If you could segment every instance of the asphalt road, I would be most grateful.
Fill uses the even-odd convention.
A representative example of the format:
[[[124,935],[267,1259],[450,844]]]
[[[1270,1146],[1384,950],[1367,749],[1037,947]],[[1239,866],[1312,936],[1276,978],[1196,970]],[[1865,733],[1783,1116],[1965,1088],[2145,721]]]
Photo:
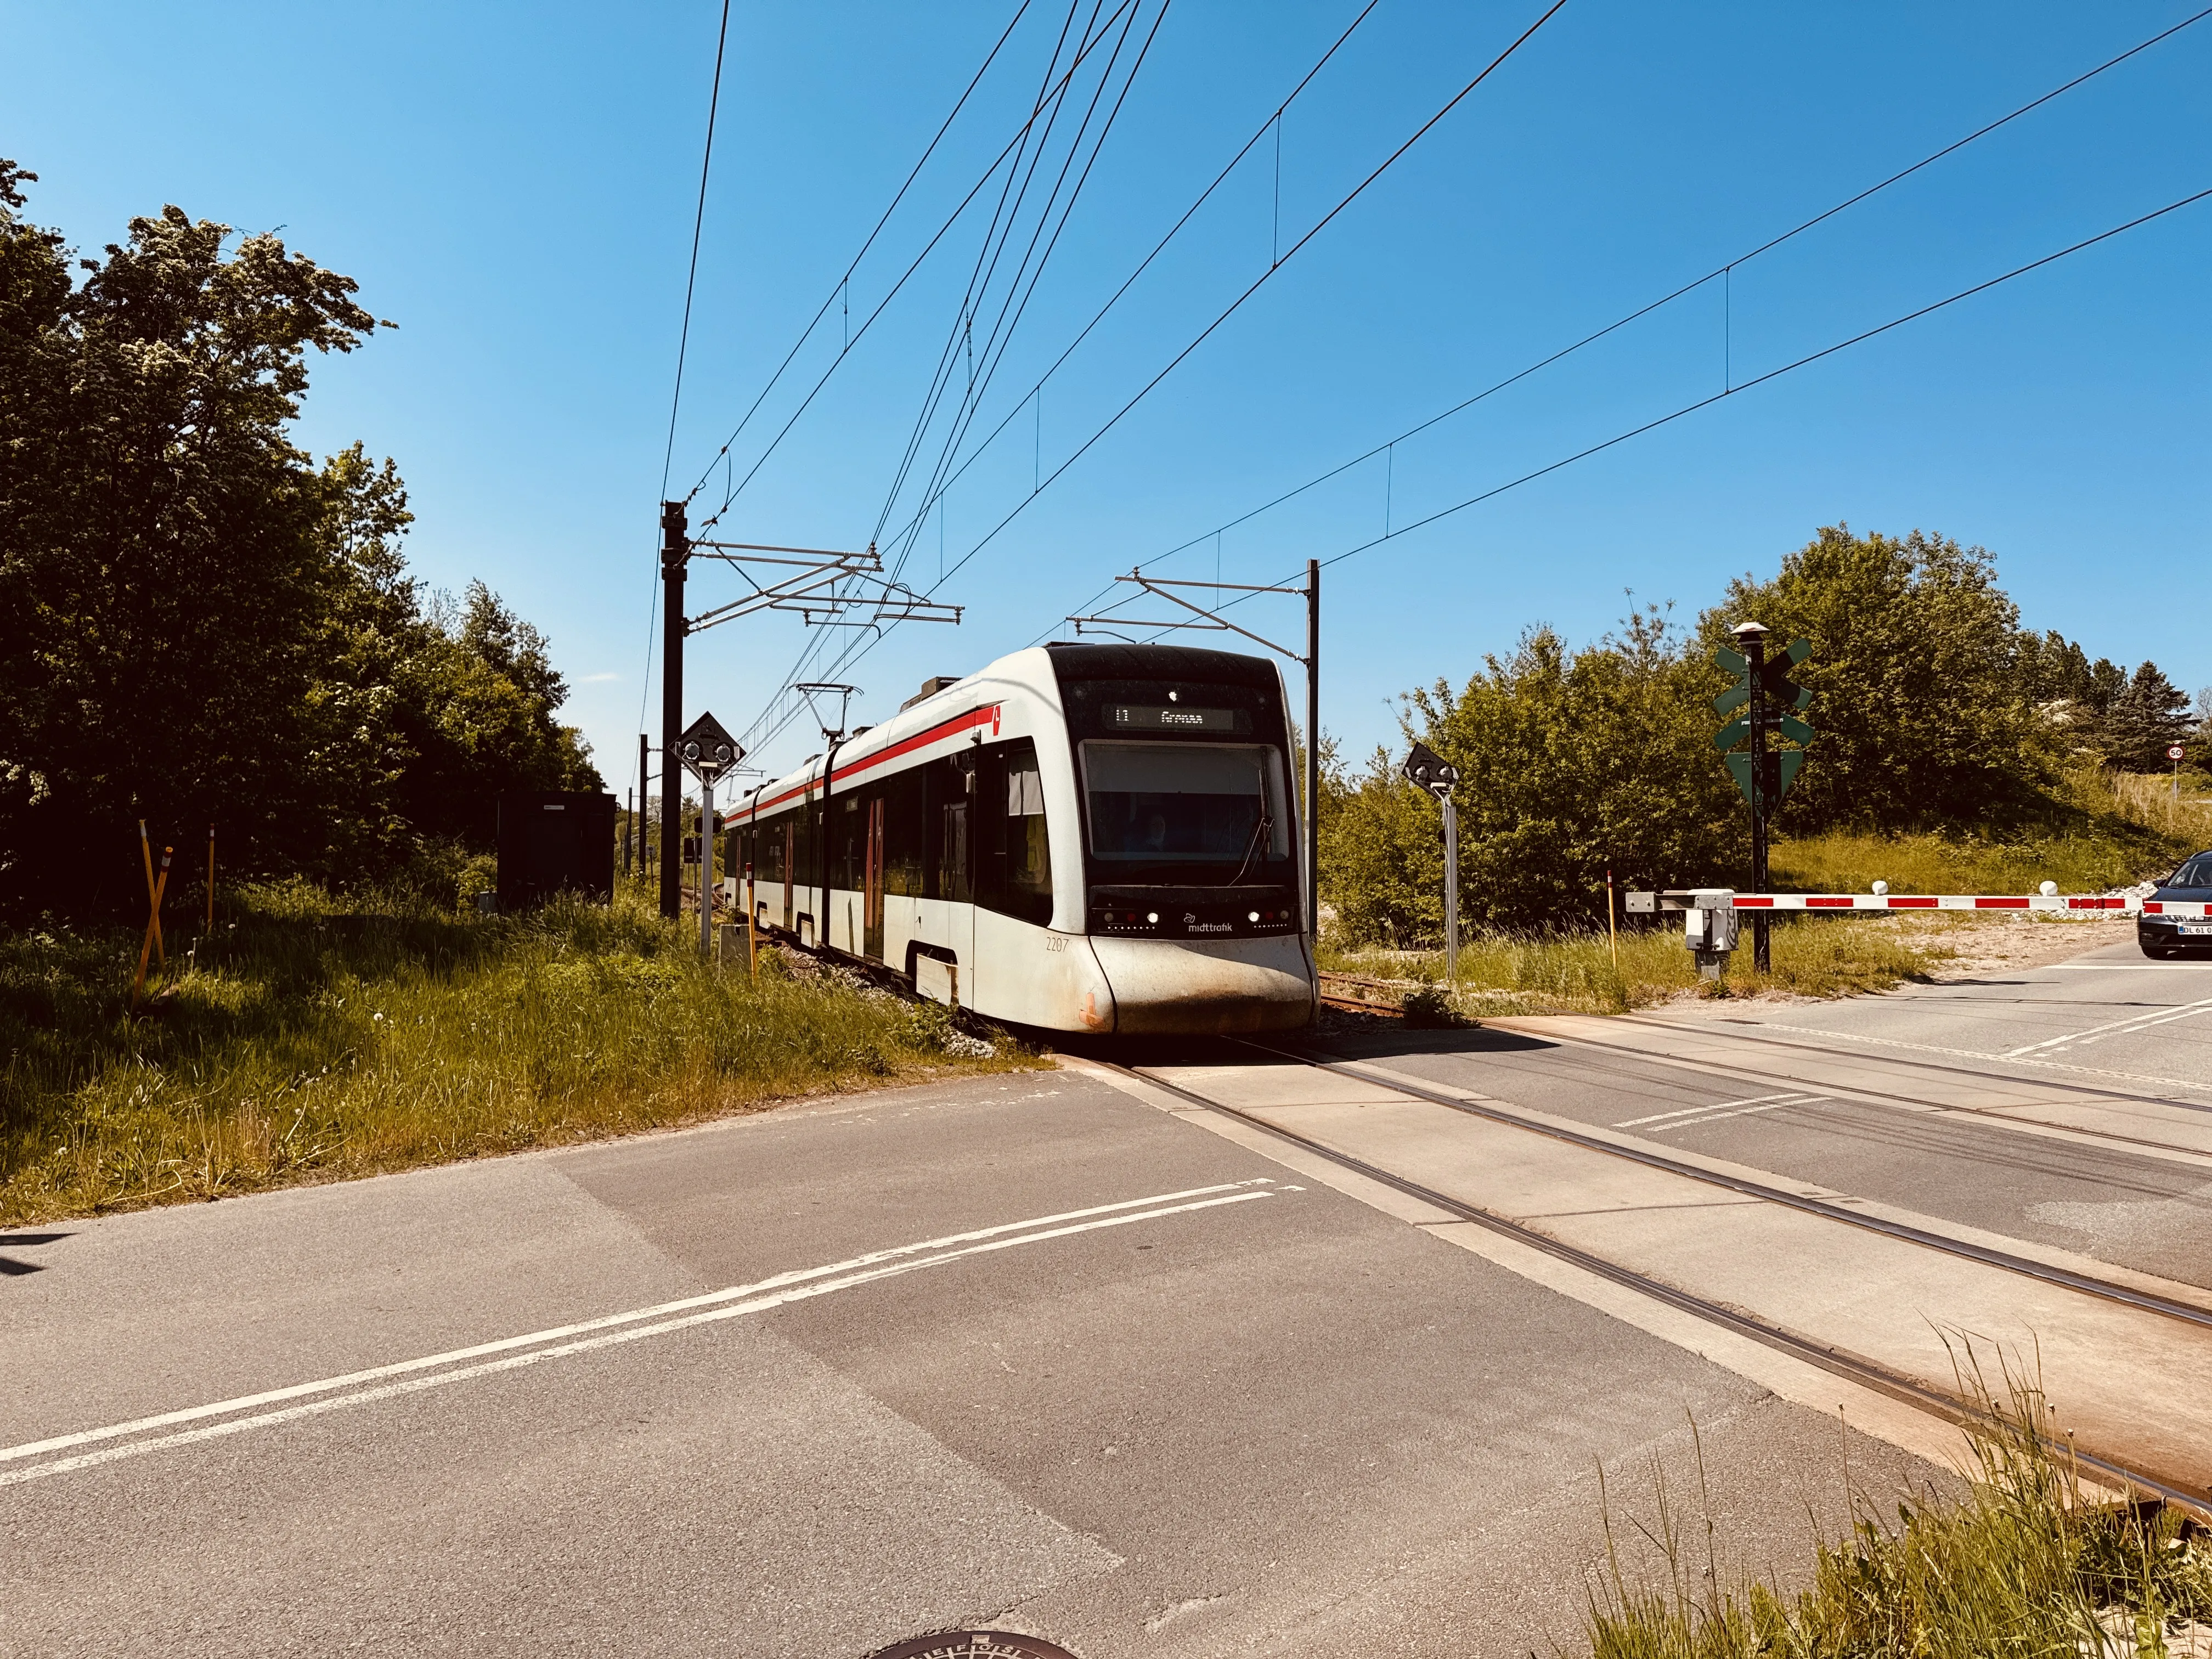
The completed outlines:
[[[1794,1562],[1813,1523],[1838,1524],[1846,1473],[1876,1496],[1935,1478],[1929,1467],[1639,1328],[1089,1076],[1066,1072],[912,1089],[603,1146],[1,1235],[0,1322],[0,1651],[9,1655],[453,1653],[860,1656],[921,1630],[986,1623],[1050,1637],[1081,1655],[1525,1654],[1572,1638],[1604,1550],[1599,1477],[1632,1572],[1650,1571],[1659,1481],[1703,1562],[1703,1514],[1715,1520],[1723,1576]]]
[[[1661,1484],[1692,1535],[1710,1510],[1724,1577],[1799,1560],[1810,1528],[1839,1522],[1844,1472],[1876,1495],[1940,1478],[1893,1425],[1868,1439],[1759,1356],[1587,1285],[1214,1118],[1066,1071],[902,1090],[619,1143],[0,1236],[0,1654],[607,1653],[860,1656],[921,1631],[977,1624],[1030,1632],[1094,1655],[1522,1654],[1573,1638],[1612,1516],[1632,1573],[1652,1572]],[[1337,1037],[1337,1050],[1433,1084],[2003,1238],[2212,1289],[2212,964],[2149,963],[2123,945],[2063,964],[1832,1004],[1719,1003],[1638,1018]],[[1170,1044],[1121,1057],[1175,1061]]]
[[[2034,1133],[2056,1115],[1990,1102],[1982,1111],[1931,1110],[1927,1102],[1960,1097],[1960,1073],[2009,1075],[2022,1069],[1975,1066],[1956,1048],[1874,1050],[1893,1065],[1874,1084],[1820,1065],[1820,1048],[1855,1060],[1863,1052],[1800,1023],[1820,1018],[1878,1028],[1881,1012],[1858,1006],[1731,1015],[1728,1023],[1672,1021],[1724,1037],[1725,1071],[1662,1054],[1659,1035],[1626,1022],[1580,1022],[1569,1032],[1540,1019],[1465,1032],[1376,1034],[1337,1040],[1335,1051],[1522,1106],[2016,1239],[2034,1241],[2190,1285],[2212,1288],[2212,1106],[2178,1095],[2154,1102],[2110,1099],[2115,1079],[2045,1076],[2127,1115],[2110,1139]],[[2109,1002],[2043,1011],[2041,1030],[2091,1026],[2116,1017]],[[1899,1023],[1925,1031],[1944,1018],[1928,994],[1913,998]],[[1649,1047],[1647,1054],[1592,1046],[1576,1038],[1602,1023],[1608,1044]],[[2008,1024],[1997,1040],[2033,1039],[2033,1028]],[[1976,1006],[1963,1018],[1992,1018]]]
[[[2212,1101],[2212,957],[2154,962],[2131,942],[2103,945],[2057,965],[1906,988],[1887,995],[1778,1009],[1747,1006],[1738,1017],[1775,1030],[1960,1060],[2005,1072]]]

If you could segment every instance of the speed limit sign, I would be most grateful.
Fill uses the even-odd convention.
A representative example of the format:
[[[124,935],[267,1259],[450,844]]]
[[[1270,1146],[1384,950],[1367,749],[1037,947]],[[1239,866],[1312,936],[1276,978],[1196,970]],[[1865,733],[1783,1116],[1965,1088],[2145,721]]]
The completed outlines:
[[[2185,751],[2184,746],[2177,744],[2169,747],[2166,751],[2167,758],[2177,762],[2185,757]]]

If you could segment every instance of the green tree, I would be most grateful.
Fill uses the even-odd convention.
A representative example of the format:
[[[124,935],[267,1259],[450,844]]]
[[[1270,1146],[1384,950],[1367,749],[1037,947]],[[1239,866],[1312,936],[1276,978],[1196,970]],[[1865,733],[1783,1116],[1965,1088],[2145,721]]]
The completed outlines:
[[[579,744],[551,720],[563,691],[539,636],[482,592],[449,630],[426,617],[398,549],[410,518],[396,468],[372,464],[358,444],[319,468],[288,436],[307,386],[307,353],[352,350],[382,325],[354,301],[356,285],[265,234],[244,237],[173,207],[139,219],[102,259],[75,261],[61,234],[23,219],[27,172],[0,161],[0,906],[18,911],[141,904],[135,821],[196,844],[201,824],[222,824],[226,868],[349,872],[392,862],[421,835],[479,836],[473,817],[424,781],[458,771],[472,790],[596,782]]]
[[[1825,527],[1765,583],[1747,574],[1732,582],[1723,602],[1700,618],[1700,635],[1708,647],[1726,643],[1735,623],[1756,619],[1780,640],[1807,636],[1814,649],[1797,678],[1816,695],[1808,715],[1817,733],[1780,817],[1783,829],[1798,833],[1845,827],[1885,831],[2009,825],[2039,813],[2061,750],[2058,734],[2037,696],[2043,654],[2019,629],[2017,607],[1997,584],[1993,560],[1985,550],[1917,531],[1900,539],[1876,533],[1859,538],[1842,526]]]
[[[1620,884],[1694,885],[1740,876],[1746,834],[1740,805],[1711,746],[1710,700],[1722,680],[1655,608],[1628,617],[1620,633],[1574,653],[1549,629],[1531,629],[1507,658],[1491,657],[1455,695],[1446,681],[1407,696],[1401,724],[1460,769],[1461,892],[1467,919],[1486,926],[1530,928],[1602,923],[1607,867]],[[1441,935],[1442,854],[1438,805],[1397,776],[1394,759],[1379,750],[1358,777],[1333,777],[1322,820],[1324,891],[1347,939],[1432,944]]]
[[[2167,747],[2184,741],[2191,730],[2191,700],[2153,662],[2146,661],[2136,669],[2123,693],[2114,701],[2106,722],[2106,754],[2110,763],[2122,770],[2141,773],[2166,770],[2169,764]]]

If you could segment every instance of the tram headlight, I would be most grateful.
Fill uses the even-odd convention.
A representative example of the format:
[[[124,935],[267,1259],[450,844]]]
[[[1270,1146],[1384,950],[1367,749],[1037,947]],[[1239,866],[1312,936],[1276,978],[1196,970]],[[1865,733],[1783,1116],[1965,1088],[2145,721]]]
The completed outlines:
[[[1261,919],[1261,913],[1255,910],[1249,913],[1249,921],[1253,923],[1258,923]]]
[[[1146,921],[1150,924],[1157,925],[1160,920],[1158,913],[1152,912],[1147,914]]]

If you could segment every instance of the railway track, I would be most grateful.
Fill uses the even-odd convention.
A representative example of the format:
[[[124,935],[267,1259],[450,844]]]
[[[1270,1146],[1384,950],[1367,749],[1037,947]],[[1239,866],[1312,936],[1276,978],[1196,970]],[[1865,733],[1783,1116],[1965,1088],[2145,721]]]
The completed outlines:
[[[1895,1104],[1940,1115],[1985,1119],[2008,1125],[2031,1127],[2154,1152],[2178,1153],[2201,1159],[2212,1159],[2203,1147],[2026,1115],[2014,1110],[1969,1106],[1893,1090],[1821,1083],[1819,1086],[1838,1097]],[[1530,1031],[1524,1034],[1559,1045],[1630,1058],[1643,1064],[1687,1069],[1705,1076],[1728,1076],[1750,1083],[1771,1082],[1776,1074],[1752,1065],[1705,1059],[1692,1062],[1623,1044],[1607,1043],[1584,1035]],[[2165,1097],[2036,1079],[2036,1086],[2063,1090],[2093,1104],[2119,1103],[2156,1105],[2212,1115],[2212,1106]],[[1746,1036],[1740,1040],[1832,1059],[1849,1059],[1851,1053],[1814,1043]],[[1987,1082],[1991,1075],[1963,1066],[1912,1061],[1913,1068]],[[1611,1017],[1620,1022],[1680,1034],[1685,1028],[1672,1023],[1626,1015]],[[1510,1022],[1492,1022],[1495,1030],[1516,1030]]]
[[[1875,1359],[1792,1329],[1742,1309],[1704,1297],[1338,1149],[1225,1100],[1212,1097],[1149,1067],[1098,1059],[1098,1063],[1198,1106],[1246,1124],[1304,1152],[1698,1318],[1956,1424],[1986,1420],[1987,1411],[1964,1394],[1936,1387]],[[1390,1077],[1379,1079],[1351,1065],[1248,1039],[1231,1039],[1271,1059],[1335,1073],[1509,1127],[1660,1170],[1752,1198],[2028,1278],[2047,1285],[2212,1332],[2212,1309],[1851,1210],[1843,1206],[1701,1168],[1697,1164],[1529,1119],[1487,1102],[1462,1100]],[[2075,1443],[2070,1439],[2052,1446],[2109,1480],[2212,1516],[2212,1491]]]

